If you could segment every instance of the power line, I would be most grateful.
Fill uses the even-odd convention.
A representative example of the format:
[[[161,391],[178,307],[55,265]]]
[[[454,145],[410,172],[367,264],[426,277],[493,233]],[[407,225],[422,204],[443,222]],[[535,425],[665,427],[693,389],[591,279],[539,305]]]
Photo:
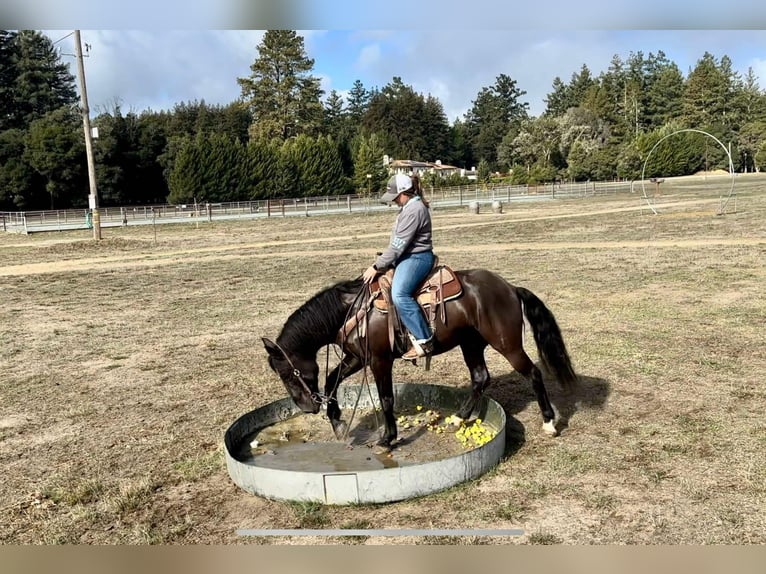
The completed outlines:
[[[70,33],[57,40],[53,42],[53,46],[54,45],[73,35],[74,33],[75,32],[70,32]]]

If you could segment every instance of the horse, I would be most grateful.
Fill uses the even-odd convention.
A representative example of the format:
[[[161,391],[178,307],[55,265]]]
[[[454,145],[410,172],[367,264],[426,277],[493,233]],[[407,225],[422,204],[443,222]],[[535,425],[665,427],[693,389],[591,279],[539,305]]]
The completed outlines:
[[[366,329],[353,329],[347,334],[344,326],[357,309],[368,287],[358,278],[339,282],[315,294],[288,317],[276,341],[263,337],[262,341],[268,354],[268,364],[280,377],[294,403],[305,413],[317,414],[323,404],[336,437],[341,440],[347,428],[336,399],[338,383],[369,365],[374,378],[385,424],[376,445],[390,449],[397,439],[392,374],[393,362],[403,354],[390,340],[387,316],[372,308],[366,311]],[[556,414],[547,393],[541,371],[524,351],[523,344],[524,316],[531,327],[541,363],[567,391],[573,390],[577,378],[559,327],[553,314],[537,296],[526,288],[512,285],[499,275],[486,269],[452,271],[462,283],[463,293],[458,297],[445,303],[433,321],[435,329],[433,355],[439,355],[459,346],[470,375],[471,391],[452,419],[454,425],[469,418],[491,381],[484,355],[486,347],[490,346],[506,358],[512,367],[532,384],[543,419],[543,432],[553,437],[558,434]],[[321,348],[332,343],[341,347],[340,362],[325,376],[325,394],[319,393],[319,370],[317,355]]]

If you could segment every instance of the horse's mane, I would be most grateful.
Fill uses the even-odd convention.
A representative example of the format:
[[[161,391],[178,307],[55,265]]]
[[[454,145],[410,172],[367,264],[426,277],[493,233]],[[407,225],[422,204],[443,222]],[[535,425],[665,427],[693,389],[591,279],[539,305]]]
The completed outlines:
[[[337,333],[344,323],[350,304],[347,296],[359,293],[362,286],[362,279],[356,279],[339,282],[317,293],[289,316],[277,341],[285,348],[294,351],[314,352],[324,345],[335,340]]]

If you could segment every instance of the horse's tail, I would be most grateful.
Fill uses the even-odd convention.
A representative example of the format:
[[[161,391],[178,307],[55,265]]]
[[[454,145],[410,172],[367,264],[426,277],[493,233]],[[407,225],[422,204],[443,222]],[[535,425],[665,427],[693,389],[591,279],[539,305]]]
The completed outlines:
[[[557,378],[564,388],[572,388],[577,381],[577,377],[575,373],[560,330],[553,314],[535,294],[522,287],[515,287],[517,294],[523,305],[524,314],[531,326],[541,361],[547,370]]]

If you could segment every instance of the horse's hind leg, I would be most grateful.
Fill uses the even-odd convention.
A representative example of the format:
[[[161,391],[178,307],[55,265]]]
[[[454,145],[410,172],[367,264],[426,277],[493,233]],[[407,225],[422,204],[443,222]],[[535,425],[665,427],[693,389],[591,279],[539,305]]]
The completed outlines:
[[[467,343],[461,343],[461,349],[466,365],[469,370],[471,378],[471,393],[461,406],[456,415],[461,419],[468,419],[480,398],[490,382],[490,376],[484,356],[484,350],[487,344],[483,340]]]
[[[519,348],[510,352],[502,353],[511,364],[514,369],[531,381],[544,422],[543,425],[543,431],[547,434],[555,437],[558,433],[555,424],[555,412],[548,396],[540,369],[533,363],[523,349]]]

